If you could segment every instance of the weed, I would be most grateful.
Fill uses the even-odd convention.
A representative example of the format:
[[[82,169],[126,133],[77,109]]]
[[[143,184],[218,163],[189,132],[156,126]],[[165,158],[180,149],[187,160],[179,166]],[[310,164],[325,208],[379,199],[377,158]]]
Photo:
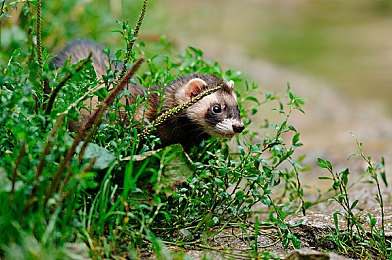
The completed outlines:
[[[377,225],[377,220],[369,212],[366,217],[356,211],[358,200],[351,201],[349,190],[355,183],[349,185],[349,180],[350,170],[346,169],[339,173],[334,173],[331,162],[318,158],[318,165],[322,168],[327,169],[330,173],[332,177],[318,177],[321,179],[333,181],[330,191],[336,191],[332,198],[342,206],[343,211],[336,211],[333,215],[335,225],[335,229],[331,234],[330,240],[335,244],[339,252],[350,256],[363,258],[374,257],[376,256],[381,259],[389,259],[391,255],[390,241],[387,241],[385,234],[384,213],[384,209],[383,198],[380,186],[379,178],[380,176],[385,186],[388,187],[384,167],[384,158],[378,163],[373,164],[370,157],[365,156],[362,145],[353,133],[352,135],[355,139],[357,146],[359,150],[359,154],[354,154],[351,156],[359,156],[367,163],[367,169],[363,178],[369,175],[371,179],[368,183],[375,183],[377,189],[377,193],[375,199],[379,204],[381,212],[381,223]],[[345,220],[346,226],[345,230],[339,223],[339,215]]]
[[[261,94],[257,85],[243,82],[240,72],[231,70],[224,72],[217,62],[205,60],[201,50],[190,46],[181,54],[163,36],[158,43],[144,43],[137,40],[148,2],[144,1],[135,28],[131,28],[128,22],[117,21],[115,33],[127,47],[116,51],[105,50],[112,66],[102,80],[98,79],[93,71],[90,57],[76,64],[67,63],[58,70],[50,70],[51,56],[44,44],[65,36],[55,35],[52,29],[58,21],[75,23],[60,12],[58,20],[50,16],[52,11],[61,9],[57,2],[27,1],[8,2],[2,1],[2,19],[7,19],[14,8],[21,9],[19,30],[23,41],[12,40],[2,47],[0,73],[0,214],[0,257],[14,258],[45,257],[50,258],[73,257],[116,258],[124,257],[133,258],[152,252],[160,259],[169,259],[171,255],[166,246],[215,250],[231,256],[272,259],[278,256],[265,250],[268,246],[280,243],[285,247],[300,248],[300,241],[291,231],[292,226],[285,221],[288,215],[305,212],[311,204],[305,201],[298,174],[308,169],[300,164],[303,157],[294,157],[294,151],[301,146],[300,134],[290,122],[292,113],[301,111],[305,101],[293,93],[289,86],[283,95],[267,93]],[[176,113],[185,107],[176,107],[141,131],[142,122],[133,122],[128,128],[117,116],[120,110],[130,118],[134,116],[137,106],[145,105],[145,97],[140,97],[135,104],[123,104],[117,101],[117,96],[125,92],[124,85],[129,82],[149,88],[155,85],[166,85],[180,75],[197,72],[211,74],[236,82],[241,115],[246,126],[257,124],[251,120],[262,105],[270,103],[276,106],[271,113],[278,113],[283,120],[271,123],[266,119],[260,129],[266,136],[260,140],[259,133],[246,130],[233,142],[211,138],[192,148],[188,155],[179,144],[157,150],[153,148],[157,140],[149,131],[167,117]],[[343,207],[346,213],[335,213],[335,220],[339,214],[347,220],[347,230],[337,229],[331,238],[342,252],[348,253],[356,242],[366,243],[378,254],[386,257],[391,252],[384,233],[384,219],[380,229],[370,214],[366,220],[371,228],[370,239],[360,223],[361,218],[352,212],[358,202],[351,202],[347,190],[349,170],[334,175],[331,163],[320,159],[318,164],[331,172],[336,199]],[[95,95],[99,97],[101,104],[76,134],[68,130],[69,121],[79,119],[83,101]],[[228,246],[223,250],[216,246],[219,236],[226,230],[231,230],[230,238],[239,232],[246,243],[246,252]],[[369,164],[368,171],[379,189],[379,176],[386,185],[383,163],[373,164],[363,153],[359,141],[360,155]],[[64,3],[62,11],[72,13],[74,18],[81,16],[73,3]],[[380,188],[376,200],[384,213],[384,204]],[[91,31],[96,31],[106,23],[94,17],[96,25]],[[273,240],[267,246],[261,242],[261,233]],[[184,106],[189,106],[208,93],[204,93]],[[142,138],[146,139],[146,145],[139,147]],[[55,19],[51,25],[46,16]],[[45,88],[52,90],[48,96]],[[107,87],[95,90],[103,84]],[[360,249],[353,248],[357,255]],[[103,121],[102,113],[107,110]]]
[[[279,184],[284,173],[278,166],[289,158],[297,145],[299,134],[295,135],[290,149],[286,149],[281,134],[296,130],[286,122],[293,108],[300,109],[301,100],[288,91],[290,111],[282,125],[274,125],[277,135],[262,144],[238,143],[238,153],[232,153],[225,141],[211,140],[205,142],[190,153],[191,158],[177,145],[146,153],[146,148],[138,149],[137,145],[140,138],[132,128],[125,130],[116,124],[116,120],[109,120],[106,125],[99,126],[103,110],[113,104],[116,111],[118,104],[114,99],[134,74],[135,68],[123,77],[121,72],[110,74],[104,79],[107,86],[114,89],[102,100],[100,108],[96,110],[78,133],[72,137],[67,137],[67,126],[69,121],[78,117],[77,109],[86,95],[85,88],[90,95],[99,83],[94,76],[84,72],[91,69],[89,58],[75,65],[66,65],[56,73],[49,70],[46,50],[37,45],[38,66],[26,66],[29,57],[20,50],[15,50],[7,65],[2,67],[2,104],[5,114],[2,118],[2,173],[5,185],[1,190],[3,200],[2,231],[14,226],[14,232],[2,232],[2,251],[12,256],[10,247],[18,246],[26,257],[31,249],[22,238],[27,231],[33,240],[42,246],[41,256],[46,254],[45,248],[59,248],[53,254],[66,254],[66,244],[84,241],[93,255],[110,257],[119,254],[134,255],[148,240],[158,255],[163,249],[160,241],[172,242],[176,234],[183,234],[174,241],[184,245],[193,240],[201,246],[206,244],[224,229],[236,223],[246,223],[255,204],[261,203],[278,212],[279,217],[270,220],[283,222],[285,215],[278,205],[270,200],[271,190]],[[142,85],[166,84],[180,74],[195,72],[209,73],[241,83],[237,72],[227,71],[225,75],[217,63],[204,60],[202,51],[191,47],[175,61],[163,54],[146,59],[148,67],[138,79]],[[111,62],[138,65],[135,56],[144,52],[142,43],[131,52],[144,14],[143,10],[136,29],[131,31],[127,23],[119,22],[121,34],[128,45],[126,52],[119,51]],[[47,87],[52,89],[48,99],[42,92],[42,78],[52,78]],[[267,95],[265,102],[280,100],[277,96]],[[38,70],[39,80],[30,81],[31,75]],[[259,103],[257,99],[244,97],[243,101]],[[99,144],[105,144],[106,149],[89,143],[90,139]],[[259,252],[257,240],[252,248],[257,256]],[[243,109],[241,113],[248,125],[250,121]],[[286,191],[293,188],[299,190],[299,186],[286,186]],[[259,233],[261,223],[257,222],[256,232]],[[281,234],[293,242],[287,232]],[[285,114],[281,101],[279,112]],[[36,8],[39,18],[41,2]],[[100,182],[93,182],[94,175]],[[143,136],[151,138],[147,131]],[[113,118],[109,109],[108,118]],[[263,159],[267,151],[271,154]],[[180,108],[169,112],[177,113]]]

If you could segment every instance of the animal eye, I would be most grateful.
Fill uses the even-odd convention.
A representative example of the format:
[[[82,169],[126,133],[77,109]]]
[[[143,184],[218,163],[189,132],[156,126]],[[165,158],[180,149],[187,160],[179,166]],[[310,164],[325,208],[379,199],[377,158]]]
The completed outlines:
[[[221,113],[222,112],[221,107],[220,105],[215,105],[212,107],[212,111],[215,113]]]

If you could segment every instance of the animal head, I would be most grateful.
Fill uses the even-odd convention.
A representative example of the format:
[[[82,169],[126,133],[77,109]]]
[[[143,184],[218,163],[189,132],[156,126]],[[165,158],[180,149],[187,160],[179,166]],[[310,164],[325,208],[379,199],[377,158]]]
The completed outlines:
[[[215,92],[206,96],[185,110],[185,113],[188,118],[203,128],[204,132],[212,136],[220,138],[230,138],[243,131],[244,125],[240,117],[240,112],[238,106],[237,97],[234,88],[234,81],[224,82],[219,78],[215,76],[203,74],[194,74],[185,76],[180,79],[182,86],[177,88],[175,94],[175,99],[178,104],[183,104],[204,91],[208,89],[214,88],[222,84],[221,88]]]

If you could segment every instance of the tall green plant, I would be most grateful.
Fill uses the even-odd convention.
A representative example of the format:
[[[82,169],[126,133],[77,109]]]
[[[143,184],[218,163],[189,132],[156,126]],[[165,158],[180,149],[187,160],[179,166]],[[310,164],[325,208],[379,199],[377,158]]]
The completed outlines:
[[[12,258],[16,252],[26,258],[34,254],[53,258],[69,254],[64,246],[70,242],[72,246],[87,244],[92,256],[111,258],[122,254],[132,259],[140,249],[147,246],[166,255],[164,243],[190,244],[204,246],[226,228],[238,225],[246,232],[259,232],[264,225],[275,228],[284,246],[299,246],[298,240],[290,231],[291,227],[284,219],[289,215],[306,210],[298,175],[303,169],[294,155],[295,149],[301,145],[299,132],[289,122],[293,111],[302,111],[303,99],[294,95],[289,88],[282,97],[266,93],[263,97],[257,90],[257,86],[244,83],[239,72],[231,70],[224,72],[217,62],[205,60],[201,50],[190,47],[179,55],[163,37],[155,47],[161,51],[146,57],[146,65],[135,73],[140,64],[137,57],[145,56],[149,46],[136,40],[147,4],[145,0],[136,28],[132,29],[127,22],[118,22],[120,33],[128,48],[107,54],[112,65],[124,64],[122,71],[108,69],[108,74],[101,80],[94,75],[90,57],[76,64],[67,63],[56,72],[49,69],[50,57],[42,44],[50,34],[35,32],[45,28],[31,24],[38,16],[45,27],[45,2],[33,6],[31,1],[24,1],[24,15],[29,17],[26,33],[31,40],[8,57],[7,64],[1,65],[0,88],[1,109],[0,122],[0,204],[0,255]],[[283,116],[282,122],[271,124],[266,120],[270,133],[261,142],[254,138],[257,134],[246,130],[233,147],[224,140],[210,139],[186,154],[178,144],[159,150],[150,150],[156,140],[149,133],[141,135],[137,125],[126,127],[117,121],[116,112],[125,110],[131,118],[136,108],[146,100],[142,97],[134,104],[120,104],[116,99],[128,81],[147,87],[168,84],[178,76],[194,72],[214,74],[226,80],[234,80],[240,92],[252,92],[253,96],[238,95],[241,114],[248,127],[252,120],[245,108],[247,103],[251,108],[249,114],[256,114],[259,106],[276,101],[276,111]],[[101,104],[78,133],[70,133],[67,128],[70,121],[80,117],[79,108],[83,108],[83,100],[94,95],[100,96]],[[253,215],[255,205],[262,205],[263,212],[252,231],[248,219]],[[252,241],[248,235],[254,257],[263,257],[257,241]],[[47,84],[53,91],[45,98],[42,87],[42,79],[50,79]],[[149,147],[137,147],[141,137],[148,139]],[[41,43],[35,46],[32,40],[36,34]],[[31,7],[36,7],[41,13],[32,13]],[[104,83],[108,88],[94,89]],[[106,120],[102,123],[101,118],[104,111]],[[169,113],[177,113],[177,107]],[[282,199],[289,193],[288,200]]]
[[[353,133],[352,135],[356,142],[359,152],[358,154],[354,154],[351,156],[359,156],[367,163],[367,169],[363,176],[350,184],[349,179],[350,172],[348,168],[338,173],[334,172],[331,162],[320,158],[318,160],[318,165],[322,168],[327,169],[332,177],[320,177],[320,179],[329,180],[333,182],[332,186],[329,190],[335,192],[332,198],[342,207],[343,211],[336,211],[333,215],[335,225],[335,229],[331,234],[329,240],[335,243],[338,250],[346,255],[363,258],[372,257],[376,257],[382,259],[391,259],[391,241],[388,241],[385,234],[385,220],[383,195],[381,190],[379,178],[383,181],[383,184],[388,187],[385,170],[385,163],[383,157],[379,163],[373,163],[371,157],[365,155],[362,145]],[[353,201],[350,195],[350,190],[358,181],[370,175],[370,183],[374,183],[377,188],[377,193],[374,198],[378,203],[380,207],[381,217],[381,223],[377,223],[376,217],[368,213],[366,217],[356,211],[359,200],[357,199]],[[346,224],[346,228],[342,228],[339,224],[339,217],[343,218]]]

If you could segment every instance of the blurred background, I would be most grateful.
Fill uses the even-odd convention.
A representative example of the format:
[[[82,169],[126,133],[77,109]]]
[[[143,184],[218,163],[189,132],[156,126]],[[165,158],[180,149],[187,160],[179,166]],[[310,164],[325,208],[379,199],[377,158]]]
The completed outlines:
[[[243,1],[229,0],[202,1],[179,0],[162,0],[155,3],[154,11],[149,14],[144,29],[166,34],[177,40],[183,45],[199,46],[215,59],[227,56],[241,55],[247,58],[260,59],[283,67],[314,76],[335,85],[338,90],[355,97],[382,99],[392,112],[392,102],[388,102],[392,96],[392,1],[355,1],[329,0],[313,1],[305,0],[279,1],[247,0]],[[243,68],[245,74],[248,68]]]
[[[308,0],[273,1],[259,0],[150,0],[141,32],[141,41],[158,41],[162,34],[182,51],[188,45],[204,50],[206,59],[217,60],[225,70],[229,69],[242,71],[244,79],[259,85],[261,90],[283,94],[289,82],[292,91],[306,99],[305,114],[295,113],[290,123],[294,125],[301,134],[301,139],[304,145],[299,152],[307,155],[304,164],[316,166],[318,156],[330,161],[336,166],[337,171],[349,166],[361,174],[365,168],[361,160],[354,158],[346,160],[353,153],[358,152],[351,131],[364,143],[364,151],[376,161],[384,156],[390,172],[392,155],[392,0],[375,0],[371,1],[323,0],[314,1]],[[60,1],[44,1],[43,6],[43,45],[52,52],[64,47],[66,43],[78,38],[88,38],[113,48],[124,47],[120,35],[111,31],[120,29],[115,20],[129,21],[131,25],[135,25],[143,0],[64,0]],[[19,47],[25,38],[24,33],[28,29],[15,26],[23,23],[23,8],[11,12],[12,19],[2,19],[1,44],[2,63],[13,48]],[[269,109],[264,109],[255,122],[274,117]]]
[[[275,91],[283,94],[289,82],[293,92],[307,99],[307,103],[304,107],[305,114],[296,113],[291,122],[301,134],[304,147],[299,151],[307,155],[305,164],[316,166],[318,156],[331,161],[338,171],[350,166],[354,172],[363,173],[365,169],[363,160],[356,158],[347,159],[351,154],[358,153],[355,141],[350,132],[354,133],[364,145],[365,154],[372,155],[375,162],[384,156],[389,168],[392,157],[392,1],[294,0],[289,1],[237,0],[202,0],[198,1],[182,0],[161,0],[155,2],[144,26],[144,31],[154,34],[164,34],[182,47],[190,45],[200,48],[205,52],[206,57],[220,62],[224,69],[242,70],[245,79],[256,82],[263,91]],[[266,110],[259,118],[272,117]]]

